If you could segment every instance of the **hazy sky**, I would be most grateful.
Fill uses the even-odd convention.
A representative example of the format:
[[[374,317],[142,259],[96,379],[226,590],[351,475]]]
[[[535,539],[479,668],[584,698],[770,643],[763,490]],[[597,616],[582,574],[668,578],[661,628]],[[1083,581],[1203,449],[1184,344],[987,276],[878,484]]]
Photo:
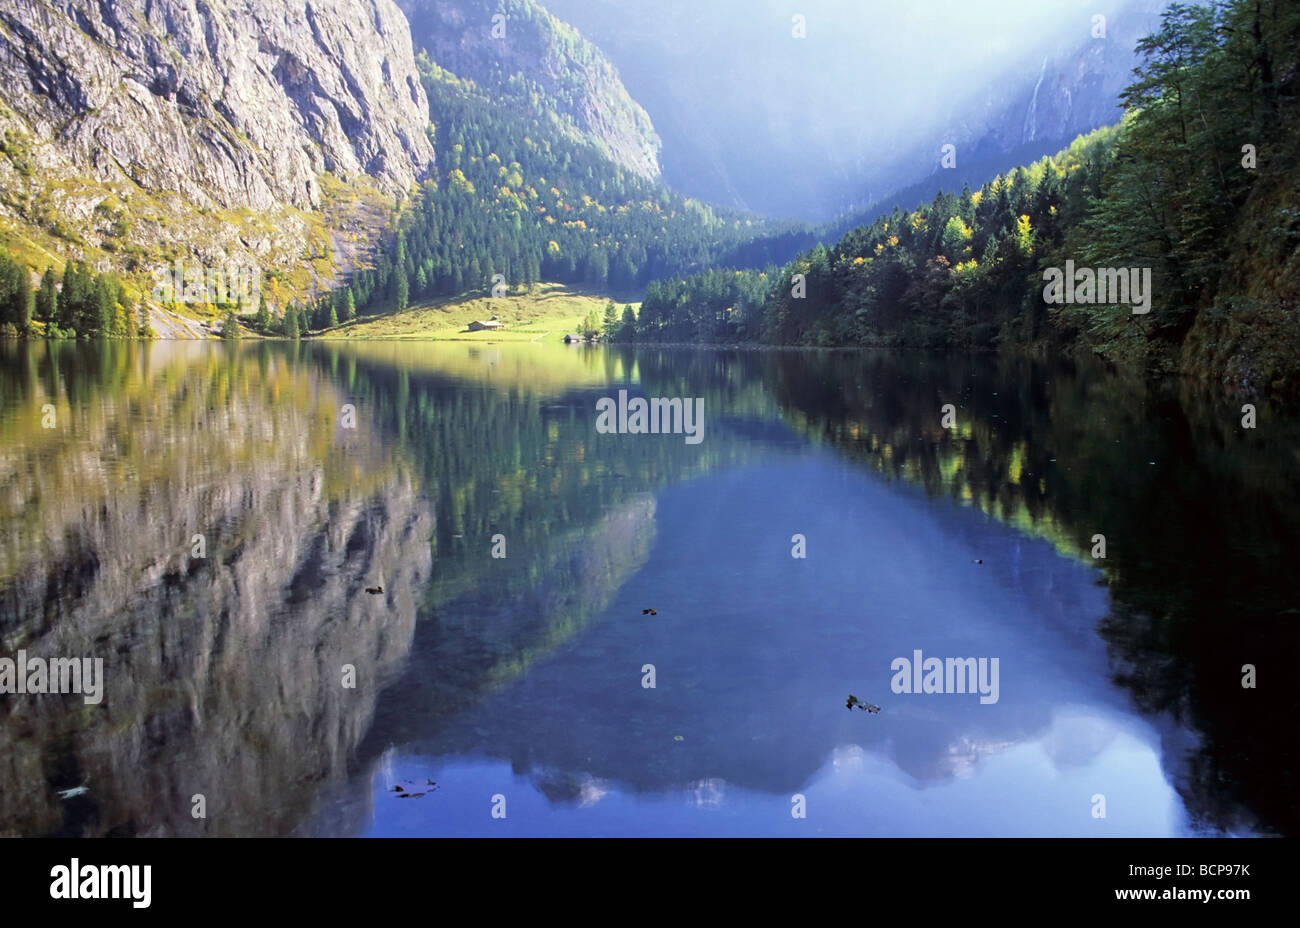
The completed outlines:
[[[1000,81],[1019,90],[1038,73],[1045,55],[1088,42],[1095,13],[1113,22],[1134,0],[686,0],[540,0],[553,13],[578,27],[613,59],[633,96],[646,107],[665,141],[665,178],[681,187],[729,183],[733,201],[753,201],[783,182],[777,165],[788,165],[787,174],[814,171],[844,176],[844,182],[945,127],[968,99],[985,101]],[[794,39],[792,16],[805,17],[807,38]],[[745,161],[771,163],[766,172]],[[1146,8],[1160,0],[1135,0]]]

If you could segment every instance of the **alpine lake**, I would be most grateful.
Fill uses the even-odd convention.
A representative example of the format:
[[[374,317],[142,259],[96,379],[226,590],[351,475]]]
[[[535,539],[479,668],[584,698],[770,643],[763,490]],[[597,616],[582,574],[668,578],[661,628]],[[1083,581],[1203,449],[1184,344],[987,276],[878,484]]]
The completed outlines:
[[[1300,541],[1300,420],[1293,408],[1175,381],[1153,382],[1082,361],[1049,363],[1009,357],[428,342],[26,343],[0,344],[0,660],[0,824],[0,835],[606,835],[1119,836],[1300,834],[1295,672],[1300,665],[1300,599],[1291,573]],[[23,660],[102,660],[102,694],[94,703],[51,668],[41,690],[15,684]],[[629,428],[622,417],[635,397],[664,417],[656,430]],[[674,409],[691,413],[694,432],[672,429]]]

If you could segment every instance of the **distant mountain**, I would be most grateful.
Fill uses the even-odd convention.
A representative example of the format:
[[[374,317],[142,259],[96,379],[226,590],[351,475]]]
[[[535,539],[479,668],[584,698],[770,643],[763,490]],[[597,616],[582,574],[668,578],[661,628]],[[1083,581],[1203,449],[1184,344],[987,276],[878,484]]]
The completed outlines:
[[[594,144],[616,164],[647,179],[658,179],[660,140],[645,110],[632,99],[607,57],[569,25],[558,20],[533,0],[503,0],[499,3],[485,3],[480,0],[398,0],[410,20],[416,48],[424,48],[438,65],[490,92],[511,84],[517,89],[523,82],[533,91],[539,106],[549,107],[576,139]]]
[[[1064,149],[1075,137],[1118,122],[1123,113],[1118,96],[1132,81],[1132,70],[1140,63],[1135,44],[1159,25],[1159,14],[1168,0],[1133,0],[1120,14],[1107,17],[1104,37],[1071,35],[1041,49],[1038,61],[1021,60],[955,107],[936,130],[910,144],[896,159],[879,164],[871,172],[871,181],[845,209],[847,218],[838,225],[844,231],[898,205],[907,210],[942,190],[959,191],[964,183],[976,188],[996,174]],[[955,146],[956,168],[940,165],[944,144]]]
[[[1156,19],[1167,0],[1101,0],[1093,6],[988,0],[959,4],[862,5],[858,0],[808,0],[792,6],[782,0],[659,0],[654,4],[606,0],[544,0],[549,10],[575,24],[613,59],[632,94],[647,108],[664,140],[662,160],[665,181],[688,196],[771,215],[819,222],[869,206],[926,177],[939,166],[939,147],[946,142],[958,146],[958,165],[990,160],[1000,165],[973,181],[977,184],[998,169],[1053,153],[1078,135],[1119,119],[1117,94],[1130,77],[1135,41]],[[1105,37],[1093,38],[1093,15],[1105,15]],[[795,13],[804,19],[806,39],[792,38]]]

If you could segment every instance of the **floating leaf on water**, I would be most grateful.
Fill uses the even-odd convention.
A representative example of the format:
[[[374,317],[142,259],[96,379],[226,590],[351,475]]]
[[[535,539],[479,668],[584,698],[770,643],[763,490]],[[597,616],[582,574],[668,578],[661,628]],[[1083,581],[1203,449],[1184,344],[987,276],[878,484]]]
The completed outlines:
[[[846,702],[846,708],[851,710],[856,707],[860,710],[869,712],[873,714],[880,712],[882,707],[859,700],[856,696],[850,694]]]

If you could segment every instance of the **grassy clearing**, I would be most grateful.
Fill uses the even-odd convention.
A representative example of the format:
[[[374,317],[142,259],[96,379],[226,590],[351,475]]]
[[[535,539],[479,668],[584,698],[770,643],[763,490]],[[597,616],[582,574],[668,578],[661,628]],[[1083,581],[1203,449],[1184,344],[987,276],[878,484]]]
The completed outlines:
[[[593,311],[601,319],[609,297],[592,293],[583,293],[559,284],[540,284],[536,293],[495,299],[487,297],[452,297],[423,302],[397,314],[368,316],[329,330],[316,337],[325,338],[409,339],[495,343],[510,342],[559,342],[566,333],[577,333],[584,318]],[[495,314],[506,327],[496,331],[467,332],[466,327],[472,321],[490,319]],[[624,304],[618,303],[620,316]]]
[[[341,362],[363,361],[370,364],[382,364],[406,373],[449,377],[465,383],[490,385],[502,390],[559,394],[571,389],[596,387],[610,382],[635,379],[634,361],[625,362],[618,353],[566,346],[552,342],[475,343],[467,341],[398,339],[357,339],[321,342],[319,348],[338,353]]]

